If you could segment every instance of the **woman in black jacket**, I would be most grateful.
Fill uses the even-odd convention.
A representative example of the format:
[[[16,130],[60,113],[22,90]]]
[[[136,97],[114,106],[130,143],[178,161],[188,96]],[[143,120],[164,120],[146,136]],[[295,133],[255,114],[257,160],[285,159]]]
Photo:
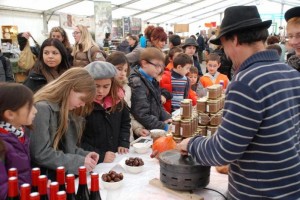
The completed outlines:
[[[38,59],[35,64],[33,68],[31,69],[27,78],[23,84],[30,88],[34,93],[49,82],[57,78],[64,72],[71,67],[68,60],[67,51],[63,44],[58,40],[53,38],[49,38],[44,41],[41,47],[41,50]]]

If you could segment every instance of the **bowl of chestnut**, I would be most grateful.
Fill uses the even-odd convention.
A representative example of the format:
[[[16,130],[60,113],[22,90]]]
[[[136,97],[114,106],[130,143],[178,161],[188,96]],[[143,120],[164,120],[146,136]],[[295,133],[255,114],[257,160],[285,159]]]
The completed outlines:
[[[124,178],[122,173],[118,173],[112,170],[111,170],[107,173],[102,174],[102,183],[105,189],[112,190],[117,189],[121,186],[123,182],[123,178]]]
[[[134,174],[142,172],[144,167],[144,163],[142,159],[137,157],[133,158],[133,157],[128,158],[130,159],[125,160],[125,167],[126,171],[130,173],[134,173]]]

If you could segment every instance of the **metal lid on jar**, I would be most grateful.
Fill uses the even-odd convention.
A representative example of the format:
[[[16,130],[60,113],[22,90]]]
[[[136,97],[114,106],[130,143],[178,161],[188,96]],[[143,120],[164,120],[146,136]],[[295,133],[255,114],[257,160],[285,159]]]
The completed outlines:
[[[185,99],[180,102],[184,104],[189,104],[190,102],[190,100],[189,99]]]
[[[199,166],[199,164],[189,155],[185,155],[185,156],[180,153],[180,151],[176,150],[168,150],[170,151],[166,151],[159,154],[159,158],[160,162],[162,162],[166,164],[177,166]]]
[[[196,101],[199,102],[206,102],[207,100],[207,98],[205,97],[201,97],[203,98],[200,98]]]

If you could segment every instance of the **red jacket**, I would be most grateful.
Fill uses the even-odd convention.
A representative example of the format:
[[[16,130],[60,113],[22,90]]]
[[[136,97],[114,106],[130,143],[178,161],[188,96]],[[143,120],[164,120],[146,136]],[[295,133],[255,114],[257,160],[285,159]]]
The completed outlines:
[[[161,88],[165,88],[167,90],[171,93],[172,93],[172,88],[171,75],[172,71],[167,71],[165,70],[161,80],[160,82],[160,86]],[[192,105],[195,106],[197,102],[197,98],[196,93],[189,88],[188,95],[188,96],[184,98],[192,99]],[[164,107],[167,112],[171,113],[171,100],[167,100],[165,104],[163,104]],[[188,82],[190,81],[187,78]]]

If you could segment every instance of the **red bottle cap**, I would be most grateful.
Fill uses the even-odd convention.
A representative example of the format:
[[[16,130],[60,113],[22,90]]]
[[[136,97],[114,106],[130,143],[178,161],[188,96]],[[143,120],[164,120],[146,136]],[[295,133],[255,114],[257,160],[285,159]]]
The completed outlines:
[[[56,180],[59,184],[60,185],[65,184],[65,167],[61,166],[59,167],[57,167],[56,172]]]
[[[17,168],[10,168],[8,171],[8,177],[18,177],[18,175]]]
[[[66,177],[66,184],[67,188],[66,186],[66,191],[68,194],[72,194],[75,193],[75,178],[74,174],[68,174]]]
[[[80,185],[84,185],[87,184],[86,169],[86,167],[82,166],[80,166],[78,172],[79,170],[79,183]]]
[[[59,186],[58,182],[51,182],[50,187],[50,200],[56,200],[56,194],[59,190]]]
[[[91,191],[95,192],[98,191],[99,191],[99,174],[97,173],[92,173],[91,176]]]
[[[30,200],[40,200],[40,196],[38,192],[34,192],[30,194]]]
[[[47,188],[48,178],[44,175],[40,175],[38,178],[38,191],[40,195],[44,195],[47,194]]]
[[[21,197],[20,200],[28,200],[30,197],[31,189],[30,184],[25,183],[21,185],[20,192]]]
[[[37,186],[38,184],[38,178],[40,175],[40,168],[33,168],[32,171],[32,186]]]
[[[57,199],[58,200],[66,200],[66,192],[64,191],[60,191],[58,192],[57,193],[57,197],[56,195]]]
[[[8,197],[14,197],[18,196],[18,178],[16,177],[10,177],[8,180]]]

